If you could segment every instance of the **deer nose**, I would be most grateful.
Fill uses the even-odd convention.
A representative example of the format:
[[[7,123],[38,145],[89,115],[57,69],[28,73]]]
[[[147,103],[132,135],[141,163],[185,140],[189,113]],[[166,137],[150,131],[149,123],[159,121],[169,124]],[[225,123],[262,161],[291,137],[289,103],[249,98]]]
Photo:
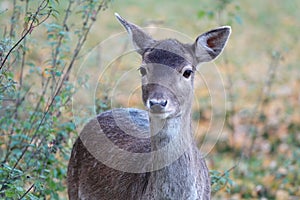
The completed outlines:
[[[152,112],[161,112],[166,108],[168,101],[163,99],[150,99],[149,102],[149,108],[150,108]]]

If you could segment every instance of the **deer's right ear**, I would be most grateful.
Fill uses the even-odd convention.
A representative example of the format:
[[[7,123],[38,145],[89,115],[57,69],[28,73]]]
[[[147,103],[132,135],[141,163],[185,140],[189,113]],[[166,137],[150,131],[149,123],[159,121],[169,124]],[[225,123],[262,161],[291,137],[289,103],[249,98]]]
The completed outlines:
[[[127,21],[123,18],[117,13],[115,13],[115,15],[119,22],[124,26],[128,33],[131,38],[133,44],[137,52],[142,55],[147,48],[148,48],[155,43],[155,40],[141,29],[141,28],[134,24]]]
[[[214,29],[203,34],[198,37],[193,45],[193,49],[198,63],[211,61],[218,57],[221,53],[226,45],[226,44],[231,32],[231,27],[227,26],[225,26],[215,29]]]

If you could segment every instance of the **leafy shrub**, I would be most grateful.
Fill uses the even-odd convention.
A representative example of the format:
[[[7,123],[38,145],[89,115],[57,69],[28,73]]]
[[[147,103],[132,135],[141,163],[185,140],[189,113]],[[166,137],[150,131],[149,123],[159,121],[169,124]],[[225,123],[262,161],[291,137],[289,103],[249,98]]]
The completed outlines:
[[[0,121],[0,152],[1,156],[0,175],[0,198],[11,199],[43,199],[47,198],[58,199],[61,191],[65,192],[65,186],[64,182],[70,150],[72,139],[77,134],[72,118],[72,113],[70,101],[76,89],[73,83],[69,81],[70,74],[87,39],[90,30],[94,23],[99,12],[107,8],[108,1],[52,0],[28,0],[26,1],[7,1],[8,7],[7,11],[0,12],[0,15],[10,18],[7,26],[0,38]],[[76,18],[76,23],[72,22],[72,18]]]

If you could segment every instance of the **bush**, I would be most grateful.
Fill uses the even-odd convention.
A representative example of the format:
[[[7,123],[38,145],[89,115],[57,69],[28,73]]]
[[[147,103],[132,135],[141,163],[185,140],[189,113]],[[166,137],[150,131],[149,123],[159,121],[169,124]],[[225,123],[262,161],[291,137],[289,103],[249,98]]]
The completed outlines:
[[[0,197],[7,199],[43,199],[47,198],[59,199],[59,193],[65,190],[64,180],[66,176],[66,170],[72,142],[71,138],[77,135],[73,121],[70,101],[76,89],[69,80],[70,74],[87,39],[90,30],[96,20],[97,15],[103,10],[107,8],[108,0],[99,1],[59,0],[37,0],[17,1],[7,1],[8,9],[0,13],[3,17],[10,18],[6,27],[1,35],[0,46],[0,112],[1,116],[0,123],[1,130],[0,149],[1,158],[0,175]],[[76,17],[76,23],[71,21]]]

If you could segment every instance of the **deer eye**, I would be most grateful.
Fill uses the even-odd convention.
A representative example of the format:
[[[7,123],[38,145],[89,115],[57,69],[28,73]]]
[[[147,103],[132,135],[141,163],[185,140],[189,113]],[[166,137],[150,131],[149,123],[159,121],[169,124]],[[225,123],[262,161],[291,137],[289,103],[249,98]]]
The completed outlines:
[[[144,76],[148,73],[147,72],[145,68],[144,67],[140,67],[139,70],[141,75]]]
[[[184,71],[183,76],[188,79],[192,74],[193,72],[193,70],[188,69]]]

